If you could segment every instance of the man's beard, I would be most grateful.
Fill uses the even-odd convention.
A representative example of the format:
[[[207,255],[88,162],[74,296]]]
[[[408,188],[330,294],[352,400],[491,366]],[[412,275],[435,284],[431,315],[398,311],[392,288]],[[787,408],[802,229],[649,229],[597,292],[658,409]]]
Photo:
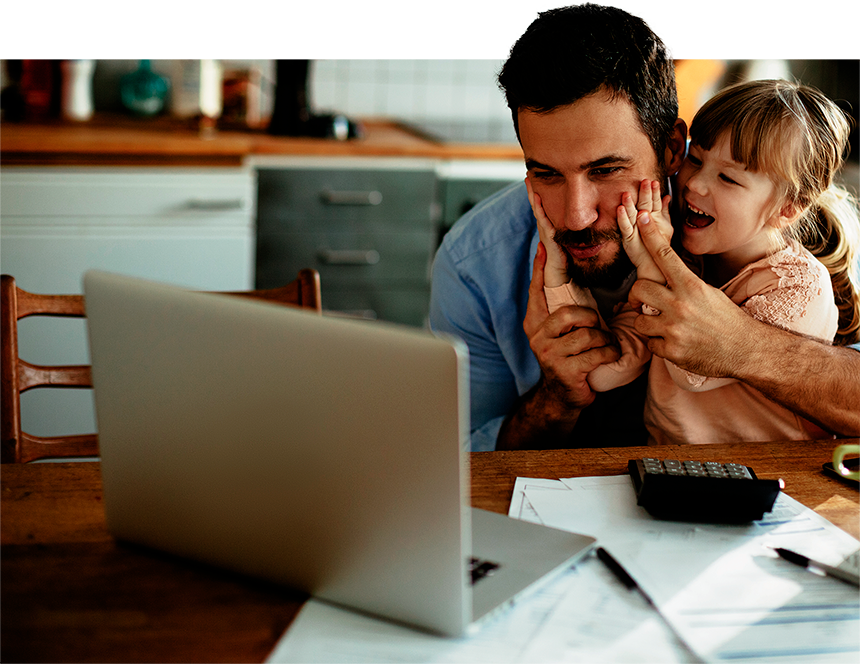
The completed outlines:
[[[567,253],[567,273],[576,285],[588,288],[614,289],[620,286],[633,270],[634,266],[623,249],[620,233],[616,230],[596,231],[590,227],[579,231],[572,231],[567,229],[555,231],[554,240]],[[599,256],[577,260],[573,259],[567,249],[568,246],[573,247],[603,243],[615,242],[618,248],[616,256],[609,263],[599,263]]]

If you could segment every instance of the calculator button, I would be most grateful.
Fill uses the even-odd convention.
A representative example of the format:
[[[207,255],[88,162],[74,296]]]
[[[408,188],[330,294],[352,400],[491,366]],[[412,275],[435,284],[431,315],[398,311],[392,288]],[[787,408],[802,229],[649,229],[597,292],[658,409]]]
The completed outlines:
[[[647,458],[642,460],[644,470],[646,474],[650,474],[654,475],[659,474],[664,474],[665,472],[662,462],[658,459]]]
[[[741,479],[752,479],[752,478],[747,467],[739,464],[726,464],[726,469],[732,478]]]

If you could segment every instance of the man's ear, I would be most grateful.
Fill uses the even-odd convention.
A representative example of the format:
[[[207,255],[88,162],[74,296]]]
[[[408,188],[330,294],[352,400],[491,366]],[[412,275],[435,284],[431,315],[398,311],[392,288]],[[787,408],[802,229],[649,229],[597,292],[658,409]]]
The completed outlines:
[[[675,122],[674,126],[668,138],[664,157],[667,175],[671,176],[676,174],[680,168],[686,155],[687,135],[687,127],[684,119],[678,118]]]

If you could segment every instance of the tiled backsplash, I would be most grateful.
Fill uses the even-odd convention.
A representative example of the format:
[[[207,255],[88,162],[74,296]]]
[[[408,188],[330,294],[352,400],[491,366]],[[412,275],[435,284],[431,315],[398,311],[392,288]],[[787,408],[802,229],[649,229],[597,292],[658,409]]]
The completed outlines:
[[[416,121],[508,118],[508,113],[494,78],[511,44],[539,11],[563,3],[537,0],[363,0],[356,23],[344,42],[331,52],[314,56],[311,79],[311,98],[315,110],[334,110],[358,117],[384,116]],[[263,109],[270,109],[273,53],[271,0],[82,0],[82,48],[95,54],[97,61],[95,84],[96,108],[117,108],[119,76],[135,68],[140,51],[152,51],[154,68],[169,75],[172,61],[172,34],[178,22],[187,17],[206,27],[217,28],[223,40],[225,63],[258,65],[264,76]],[[734,61],[764,52],[783,52],[789,59],[794,77],[823,87],[827,3],[820,0],[618,0],[612,3],[644,17],[670,46],[682,40],[707,18],[712,31],[735,13],[743,13],[748,20],[745,30],[724,55]]]

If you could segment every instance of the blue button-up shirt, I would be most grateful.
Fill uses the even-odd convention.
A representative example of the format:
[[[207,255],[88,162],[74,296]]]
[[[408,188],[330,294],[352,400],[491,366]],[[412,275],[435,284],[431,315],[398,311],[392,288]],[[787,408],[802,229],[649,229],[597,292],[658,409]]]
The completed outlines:
[[[533,259],[539,241],[535,222],[527,197],[524,183],[515,183],[478,204],[459,220],[445,236],[434,261],[429,320],[432,331],[457,335],[468,345],[470,360],[472,451],[494,450],[501,423],[519,395],[531,388],[540,378],[540,368],[530,349],[522,324],[526,311]]]

